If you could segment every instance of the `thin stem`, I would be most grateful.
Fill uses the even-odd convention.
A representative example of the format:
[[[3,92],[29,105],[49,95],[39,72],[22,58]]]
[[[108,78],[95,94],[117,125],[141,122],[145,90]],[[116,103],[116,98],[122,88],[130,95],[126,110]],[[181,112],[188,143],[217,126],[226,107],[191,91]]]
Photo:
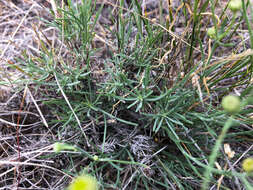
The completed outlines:
[[[209,168],[213,168],[215,162],[219,151],[219,149],[224,139],[227,132],[232,125],[233,121],[234,121],[233,117],[230,117],[226,122],[224,126],[220,135],[219,136],[213,149],[210,157],[209,158]],[[210,179],[210,175],[211,171],[208,169],[206,169],[204,175],[204,181],[202,185],[201,189],[204,190],[208,188]]]

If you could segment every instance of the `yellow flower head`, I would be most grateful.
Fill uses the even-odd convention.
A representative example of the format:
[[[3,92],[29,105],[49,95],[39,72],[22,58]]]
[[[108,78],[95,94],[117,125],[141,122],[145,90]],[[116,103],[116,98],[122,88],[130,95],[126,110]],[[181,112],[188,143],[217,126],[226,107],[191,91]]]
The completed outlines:
[[[89,175],[83,175],[78,177],[69,185],[68,190],[98,190],[98,185],[97,180],[93,177]]]
[[[244,160],[242,164],[242,166],[244,170],[244,171],[249,172],[253,172],[253,158],[248,158]]]

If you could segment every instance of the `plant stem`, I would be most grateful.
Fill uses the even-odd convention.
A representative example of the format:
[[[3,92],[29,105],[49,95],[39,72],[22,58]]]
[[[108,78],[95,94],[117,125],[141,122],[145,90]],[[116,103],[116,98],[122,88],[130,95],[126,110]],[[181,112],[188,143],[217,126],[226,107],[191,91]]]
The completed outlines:
[[[217,154],[218,156],[219,149],[224,139],[227,132],[231,126],[233,122],[233,117],[230,117],[226,122],[221,132],[221,133],[218,138],[215,145],[209,158],[209,168],[212,168],[216,160]],[[206,169],[204,175],[204,181],[202,185],[201,190],[204,190],[208,188],[210,179],[210,169]]]

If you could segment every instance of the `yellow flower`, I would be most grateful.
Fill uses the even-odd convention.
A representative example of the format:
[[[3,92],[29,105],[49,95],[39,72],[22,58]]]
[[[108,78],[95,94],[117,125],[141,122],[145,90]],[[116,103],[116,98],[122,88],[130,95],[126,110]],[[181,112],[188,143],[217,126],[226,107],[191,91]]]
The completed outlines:
[[[242,164],[243,169],[247,172],[253,172],[253,158],[248,158],[244,160]]]
[[[89,175],[83,175],[78,177],[69,185],[68,190],[98,190],[98,184],[95,178]]]

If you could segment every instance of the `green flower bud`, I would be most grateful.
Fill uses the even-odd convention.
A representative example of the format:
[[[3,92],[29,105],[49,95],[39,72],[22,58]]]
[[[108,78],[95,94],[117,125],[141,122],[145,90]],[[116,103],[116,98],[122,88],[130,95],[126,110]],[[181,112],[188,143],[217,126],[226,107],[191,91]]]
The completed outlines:
[[[225,96],[222,100],[222,106],[224,110],[228,113],[232,114],[240,112],[241,108],[241,102],[239,97],[237,96],[231,95],[227,95],[229,96]]]
[[[55,142],[53,148],[54,152],[58,153],[64,150],[68,150],[77,151],[77,149],[73,146],[63,143],[56,142],[56,144]]]
[[[231,0],[228,5],[228,7],[232,12],[236,12],[240,10],[241,8],[242,10],[242,1],[240,0]]]
[[[248,158],[243,161],[242,166],[245,172],[253,172],[253,158]]]
[[[97,181],[94,177],[87,175],[82,175],[84,176],[80,176],[75,179],[69,186],[67,190],[98,190],[98,185]]]
[[[215,27],[210,27],[212,28],[208,28],[207,33],[207,34],[210,38],[215,39],[216,37],[216,32]]]
[[[93,160],[96,161],[100,160],[99,159],[99,158],[96,154],[94,157],[93,155]]]

